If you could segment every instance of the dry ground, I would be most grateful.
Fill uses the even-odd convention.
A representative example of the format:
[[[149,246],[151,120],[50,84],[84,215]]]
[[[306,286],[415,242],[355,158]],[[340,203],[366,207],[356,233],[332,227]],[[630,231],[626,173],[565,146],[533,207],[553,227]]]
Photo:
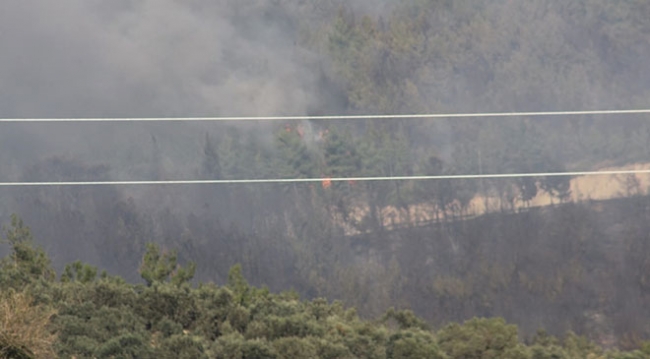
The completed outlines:
[[[571,201],[578,202],[588,200],[605,200],[629,195],[636,192],[645,194],[650,192],[650,174],[638,174],[634,175],[603,175],[581,176],[576,177],[571,180]],[[416,225],[427,223],[443,217],[440,211],[436,219],[436,209],[428,204],[411,205],[408,211],[392,206],[385,207],[382,211],[383,223],[386,228],[393,228],[397,226],[409,224]],[[500,199],[495,197],[476,196],[470,203],[466,215],[471,217],[498,210],[502,207]],[[534,207],[548,206],[558,201],[544,192],[540,191],[537,196],[530,201],[529,206]],[[638,163],[619,167],[605,167],[598,169],[603,171],[618,170],[650,170],[650,163]],[[352,217],[360,220],[368,214],[368,207],[358,207],[353,212]],[[522,201],[516,201],[514,205],[516,210],[526,206]],[[346,225],[348,234],[356,234],[360,232]],[[342,223],[340,217],[337,222]]]

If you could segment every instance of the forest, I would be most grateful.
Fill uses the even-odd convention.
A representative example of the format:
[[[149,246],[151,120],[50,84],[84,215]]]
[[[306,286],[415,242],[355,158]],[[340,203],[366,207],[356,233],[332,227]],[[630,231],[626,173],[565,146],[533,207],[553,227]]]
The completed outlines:
[[[647,175],[599,176],[595,187],[616,183],[616,196],[602,200],[576,186],[576,177],[541,176],[476,180],[358,181],[270,184],[231,184],[180,186],[0,187],[0,220],[7,224],[0,253],[4,258],[0,278],[4,314],[23,313],[41,339],[14,347],[9,337],[0,337],[0,350],[44,350],[44,356],[278,358],[306,357],[433,358],[645,358],[650,352],[644,341],[650,338],[650,198]],[[83,19],[81,36],[62,45],[71,30],[50,18],[30,17],[28,3],[0,13],[0,22],[10,29],[17,22],[34,24],[36,30],[17,34],[25,59],[11,52],[0,63],[0,110],[1,118],[307,115],[510,112],[645,108],[650,94],[650,3],[640,0],[621,1],[497,0],[478,4],[469,0],[337,1],[195,1],[141,6],[82,4],[56,6],[61,19]],[[0,180],[8,182],[209,179],[288,179],[587,171],[649,164],[650,118],[647,114],[537,117],[269,121],[265,122],[0,123]]]
[[[46,253],[33,245],[30,229],[15,215],[1,238],[12,246],[11,253],[0,262],[0,358],[239,358],[243,359],[282,358],[376,358],[380,359],[417,358],[434,359],[457,358],[503,358],[507,359],[548,358],[577,358],[641,359],[650,357],[650,344],[642,343],[641,348],[633,351],[606,350],[585,338],[569,332],[561,340],[540,330],[522,342],[516,325],[507,324],[502,318],[474,318],[461,324],[451,323],[436,331],[411,311],[390,308],[374,320],[361,320],[355,308],[346,307],[341,301],[330,302],[323,298],[302,301],[295,291],[273,294],[268,289],[251,286],[246,280],[239,265],[230,268],[226,285],[219,286],[212,283],[190,284],[196,269],[196,264],[178,265],[176,251],[162,251],[157,244],[148,244],[138,271],[144,283],[135,285],[103,271],[100,275],[96,267],[77,261],[66,266],[60,275],[56,274]]]

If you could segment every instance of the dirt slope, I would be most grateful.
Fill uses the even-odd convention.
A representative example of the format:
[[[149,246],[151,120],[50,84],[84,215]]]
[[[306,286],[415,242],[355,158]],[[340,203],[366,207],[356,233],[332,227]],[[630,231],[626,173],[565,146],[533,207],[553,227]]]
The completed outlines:
[[[581,176],[576,177],[571,180],[571,200],[576,202],[588,200],[604,200],[622,197],[636,193],[650,193],[650,174],[637,174],[635,175],[603,175]],[[387,229],[409,224],[420,225],[432,222],[443,217],[441,212],[436,217],[436,210],[432,205],[424,203],[410,206],[408,212],[404,209],[391,206],[385,207],[382,211],[383,223]],[[470,202],[466,215],[472,217],[501,209],[501,200],[496,197],[486,197],[478,195]],[[530,203],[530,207],[539,207],[551,205],[556,199],[551,198],[547,193],[541,191]],[[598,169],[602,171],[623,170],[650,170],[650,163],[638,163],[619,167],[605,167]],[[359,221],[367,215],[369,209],[365,207],[357,207],[351,217]],[[340,218],[336,221],[346,227],[349,235],[360,234],[358,230],[342,223]],[[515,209],[526,207],[522,201],[515,201]]]

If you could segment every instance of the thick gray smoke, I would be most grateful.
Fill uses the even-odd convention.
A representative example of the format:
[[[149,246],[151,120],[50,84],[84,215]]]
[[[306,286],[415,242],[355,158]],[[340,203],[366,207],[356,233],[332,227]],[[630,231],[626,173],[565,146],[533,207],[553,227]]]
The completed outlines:
[[[164,0],[137,2],[69,1],[61,2],[42,1],[4,2],[0,5],[0,42],[3,52],[0,62],[0,114],[4,117],[92,117],[115,116],[183,116],[230,114],[304,113],[312,101],[308,90],[313,84],[313,77],[306,67],[309,62],[309,54],[301,53],[295,45],[297,32],[266,9],[268,18],[261,20],[245,10],[246,5],[226,5],[222,2],[197,1],[187,2]]]
[[[183,1],[161,0],[137,2],[76,0],[63,2],[39,0],[27,2],[1,2],[0,8],[0,118],[40,117],[138,117],[305,114],[319,109],[318,57],[296,45],[302,28],[280,3],[263,1]],[[15,179],[16,170],[34,160],[54,154],[113,165],[130,161],[145,161],[148,154],[144,150],[155,135],[163,158],[170,142],[186,144],[185,156],[198,152],[197,143],[204,128],[193,124],[180,126],[120,125],[5,125],[0,132],[3,153],[0,157],[4,169],[3,180]]]

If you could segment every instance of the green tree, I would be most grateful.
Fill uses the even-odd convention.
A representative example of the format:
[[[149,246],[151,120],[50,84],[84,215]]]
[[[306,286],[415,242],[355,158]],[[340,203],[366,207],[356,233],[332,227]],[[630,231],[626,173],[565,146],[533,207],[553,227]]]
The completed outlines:
[[[15,213],[11,219],[10,226],[4,229],[4,237],[2,240],[10,245],[12,250],[10,257],[0,260],[0,286],[20,287],[39,280],[51,281],[55,279],[55,273],[51,265],[51,261],[42,248],[34,248],[31,231]]]
[[[140,274],[148,286],[150,286],[155,283],[168,281],[175,285],[179,286],[192,280],[195,273],[196,267],[195,262],[191,262],[184,268],[177,264],[177,255],[175,251],[169,252],[161,252],[160,248],[155,243],[148,243],[146,253],[145,251],[140,268]]]
[[[355,177],[359,176],[362,166],[362,158],[354,142],[354,139],[349,131],[341,133],[336,129],[332,129],[323,137],[323,156],[324,163],[322,171],[325,177],[345,178],[346,177]],[[343,216],[344,220],[349,220],[349,213],[355,200],[358,200],[359,189],[357,183],[351,182],[335,182],[325,189],[325,195]]]
[[[316,164],[314,154],[303,140],[303,136],[300,132],[300,128],[288,125],[283,130],[276,132],[275,143],[278,157],[276,171],[277,175],[281,178],[308,178],[315,176]]]
[[[519,350],[517,327],[513,325],[506,324],[504,320],[500,318],[486,319],[478,318],[474,318],[461,325],[452,323],[438,332],[438,341],[440,348],[452,358],[476,359],[519,358],[525,359],[527,356],[522,356]]]
[[[406,330],[402,330],[394,334],[390,337],[386,346],[386,359],[408,359],[412,358],[435,359],[443,359],[447,356],[441,351],[436,343],[434,336],[429,332],[413,328]]]
[[[83,263],[80,261],[76,261],[71,264],[65,266],[63,274],[61,276],[61,282],[73,282],[77,281],[81,283],[87,283],[91,282],[95,280],[97,276],[97,268]]]

